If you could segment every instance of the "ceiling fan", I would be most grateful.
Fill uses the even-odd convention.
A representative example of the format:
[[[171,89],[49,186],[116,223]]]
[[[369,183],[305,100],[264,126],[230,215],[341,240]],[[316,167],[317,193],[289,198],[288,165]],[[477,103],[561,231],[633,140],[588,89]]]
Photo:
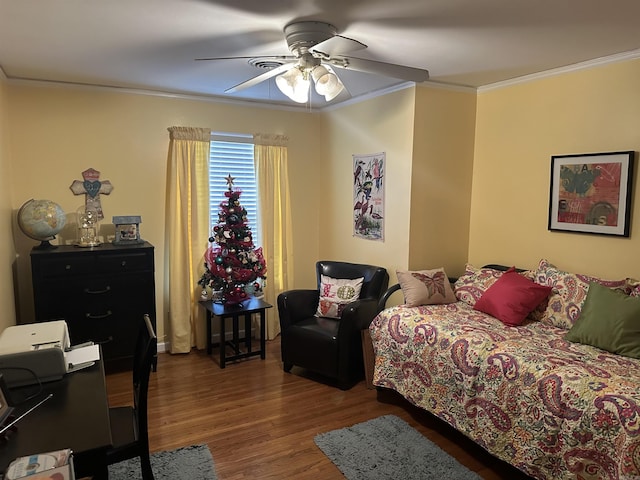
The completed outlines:
[[[224,91],[227,93],[234,93],[258,84],[276,76],[276,84],[283,94],[300,104],[308,101],[310,82],[314,82],[317,93],[325,97],[325,101],[330,101],[346,88],[334,71],[332,67],[348,69],[416,82],[426,81],[429,76],[428,70],[347,56],[345,54],[364,49],[368,46],[354,39],[337,34],[337,29],[331,24],[315,21],[291,22],[284,27],[284,34],[291,55],[273,56],[264,57],[276,62],[286,62]],[[250,57],[236,57],[198,58],[199,61],[247,58],[256,60],[256,56]]]

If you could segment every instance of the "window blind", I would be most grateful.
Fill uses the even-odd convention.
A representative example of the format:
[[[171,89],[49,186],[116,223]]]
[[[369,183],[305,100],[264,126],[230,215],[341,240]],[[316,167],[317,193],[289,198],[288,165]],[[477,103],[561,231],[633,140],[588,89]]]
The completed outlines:
[[[241,189],[240,203],[246,209],[248,222],[252,232],[253,243],[257,247],[261,245],[259,231],[257,186],[254,165],[254,148],[252,136],[232,134],[212,134],[210,145],[209,187],[210,201],[210,215],[212,226],[218,223],[218,215],[220,211],[220,203],[226,200],[224,194],[228,189],[226,179],[229,174],[234,178],[233,189]]]

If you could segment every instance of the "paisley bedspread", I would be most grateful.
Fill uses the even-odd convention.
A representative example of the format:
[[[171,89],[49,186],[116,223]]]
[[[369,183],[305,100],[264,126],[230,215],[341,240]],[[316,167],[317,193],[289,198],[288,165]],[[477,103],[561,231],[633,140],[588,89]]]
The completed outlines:
[[[397,306],[386,309],[376,317],[370,327],[375,353],[374,385],[396,390],[412,403],[433,413],[472,439],[491,453],[537,479],[640,479],[640,361],[564,340],[566,330],[536,322],[512,328],[460,301],[452,304],[414,307]]]

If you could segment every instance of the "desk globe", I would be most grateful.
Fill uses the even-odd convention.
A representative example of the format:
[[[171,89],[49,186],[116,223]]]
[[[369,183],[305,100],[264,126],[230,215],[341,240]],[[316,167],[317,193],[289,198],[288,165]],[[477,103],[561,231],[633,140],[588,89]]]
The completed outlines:
[[[18,212],[17,217],[18,226],[25,235],[41,242],[35,249],[51,249],[56,247],[49,242],[64,228],[66,221],[66,217],[64,212],[58,204],[49,200],[37,200],[31,199],[21,206]]]

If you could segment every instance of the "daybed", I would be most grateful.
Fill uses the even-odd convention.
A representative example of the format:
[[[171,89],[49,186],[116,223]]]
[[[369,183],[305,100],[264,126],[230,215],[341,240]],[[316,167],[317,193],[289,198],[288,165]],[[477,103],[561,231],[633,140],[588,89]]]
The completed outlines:
[[[403,272],[405,304],[387,308],[376,316],[369,328],[375,354],[374,386],[396,390],[412,403],[432,413],[469,437],[491,453],[537,479],[623,479],[640,478],[640,359],[640,295],[638,283],[630,279],[608,281],[562,271],[543,259],[536,270],[504,273],[503,269],[467,266],[464,274],[451,285],[438,283],[447,274],[432,271]],[[418,278],[427,289],[426,299],[416,299],[407,282]],[[536,295],[527,290],[531,284]]]

